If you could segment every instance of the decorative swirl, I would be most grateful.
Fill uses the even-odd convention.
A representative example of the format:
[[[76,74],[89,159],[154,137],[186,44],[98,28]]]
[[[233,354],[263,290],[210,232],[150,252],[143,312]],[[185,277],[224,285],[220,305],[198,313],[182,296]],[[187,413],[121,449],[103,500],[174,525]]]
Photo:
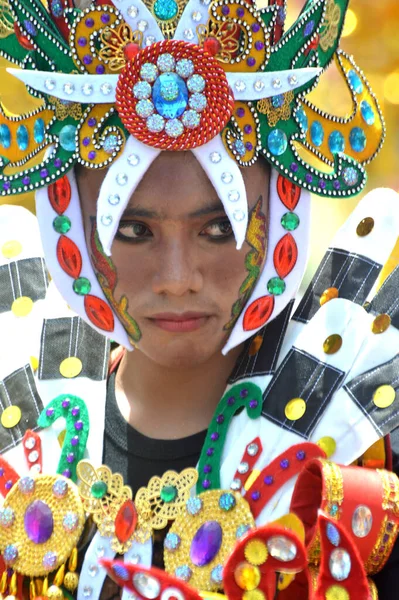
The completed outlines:
[[[88,168],[102,168],[113,162],[122,151],[125,141],[125,137],[121,128],[113,125],[109,125],[104,128],[104,124],[115,114],[115,107],[111,104],[99,104],[94,106],[92,104],[85,112],[81,122],[77,131],[79,152],[79,162]]]
[[[225,128],[222,134],[223,141],[237,162],[242,166],[250,166],[256,161],[260,144],[259,120],[256,111],[250,104],[243,102],[236,102],[234,106],[234,112],[230,122],[235,129]]]

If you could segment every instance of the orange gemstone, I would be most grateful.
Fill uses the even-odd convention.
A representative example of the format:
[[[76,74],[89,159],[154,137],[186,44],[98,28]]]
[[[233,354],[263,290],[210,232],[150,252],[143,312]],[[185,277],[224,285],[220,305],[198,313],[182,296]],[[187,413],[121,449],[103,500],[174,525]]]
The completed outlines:
[[[75,279],[79,277],[82,267],[82,258],[79,250],[75,243],[67,237],[62,235],[58,240],[57,249],[57,256],[61,267],[66,273]]]
[[[274,251],[274,265],[280,278],[284,278],[291,272],[295,265],[297,260],[298,252],[295,240],[291,234],[287,233],[278,243]]]
[[[138,44],[134,43],[128,43],[124,48],[123,50],[125,58],[129,61],[131,60],[137,55],[140,50],[140,46]]]
[[[271,316],[274,306],[274,296],[263,296],[252,303],[246,311],[243,320],[243,328],[247,331],[259,328],[265,324]]]
[[[69,205],[71,198],[71,189],[69,181],[66,175],[49,186],[48,190],[48,194],[51,205],[54,210],[60,215],[66,211]]]
[[[320,298],[320,306],[322,306],[329,301],[338,297],[339,296],[339,292],[337,288],[333,287],[329,288],[327,288],[322,294]]]
[[[234,572],[234,578],[237,584],[241,589],[249,591],[253,590],[257,588],[260,582],[261,578],[260,572],[258,567],[250,564],[247,562],[243,562],[238,564]]]
[[[132,500],[126,500],[119,510],[116,517],[115,522],[115,532],[116,536],[120,543],[125,543],[129,540],[133,533],[135,529],[137,522],[137,512],[134,504]]]
[[[100,329],[107,331],[114,331],[114,316],[109,306],[101,299],[95,296],[89,294],[85,296],[84,301],[85,310],[88,317],[93,324]]]
[[[339,351],[341,347],[343,342],[342,337],[338,334],[333,334],[326,338],[326,339],[323,344],[323,351],[327,354],[332,355],[330,354],[334,354]]]
[[[263,342],[263,336],[261,335],[257,335],[253,340],[251,344],[248,352],[249,356],[253,356],[257,354]]]
[[[368,217],[360,221],[360,222],[357,227],[356,232],[359,237],[364,237],[366,236],[373,230],[374,226],[374,219],[370,217]]]
[[[279,175],[277,185],[277,189],[279,197],[283,204],[291,211],[293,211],[297,205],[300,198],[301,192],[301,188],[297,186],[281,175]]]
[[[203,46],[204,50],[208,52],[210,55],[215,56],[219,53],[221,49],[221,45],[219,41],[215,38],[214,37],[210,37],[206,39],[205,40]]]
[[[375,334],[379,334],[385,332],[389,327],[391,323],[391,317],[387,314],[383,313],[383,314],[378,315],[374,320],[372,324],[372,332]]]

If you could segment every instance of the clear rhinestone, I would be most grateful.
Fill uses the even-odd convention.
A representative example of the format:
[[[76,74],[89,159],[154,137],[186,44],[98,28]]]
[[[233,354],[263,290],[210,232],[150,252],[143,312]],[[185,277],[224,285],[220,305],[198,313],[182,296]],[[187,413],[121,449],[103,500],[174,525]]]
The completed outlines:
[[[117,194],[111,194],[108,198],[108,200],[109,204],[113,205],[117,205],[119,204],[121,199],[119,195]]]
[[[108,83],[104,83],[100,86],[100,90],[102,94],[106,96],[110,94],[112,90],[112,86]]]
[[[233,217],[236,221],[240,221],[239,222],[244,220],[246,215],[245,214],[242,210],[237,210],[233,212]]]
[[[267,542],[267,546],[268,550],[272,557],[283,562],[288,562],[292,560],[296,557],[297,553],[297,549],[294,543],[293,543],[287,538],[283,536],[271,536]]]
[[[248,445],[247,451],[250,456],[254,456],[258,453],[259,449],[258,445],[256,443],[252,443]]]
[[[339,532],[337,528],[333,523],[329,522],[328,522],[326,526],[326,533],[327,537],[331,544],[337,547],[339,546],[340,542],[340,536]]]
[[[85,598],[89,598],[92,594],[93,589],[89,586],[85,586],[83,589],[83,595]]]
[[[105,226],[108,226],[112,224],[113,220],[112,216],[110,215],[102,215],[101,219],[101,223]]]
[[[373,517],[370,508],[364,505],[359,505],[355,510],[352,517],[352,529],[355,536],[359,538],[363,538],[367,536],[370,532],[372,527],[373,521]]]
[[[25,446],[28,450],[32,450],[35,446],[36,445],[36,441],[34,437],[28,437],[25,442]]]
[[[249,468],[249,466],[247,462],[241,462],[238,467],[238,471],[240,474],[244,474],[248,472]]]
[[[66,83],[65,83],[63,87],[63,91],[68,95],[69,95],[73,94],[75,90],[75,86],[72,83],[68,82]]]
[[[82,91],[83,95],[88,96],[90,96],[93,92],[93,86],[87,83],[82,86]]]
[[[246,86],[245,82],[241,80],[237,80],[234,85],[235,88],[237,92],[242,92],[246,90]]]
[[[297,77],[295,75],[291,75],[289,78],[289,83],[291,86],[295,86],[298,82]]]
[[[31,463],[33,463],[37,461],[39,457],[39,454],[37,450],[33,450],[33,451],[29,453],[28,457],[28,461]]]
[[[151,83],[155,81],[158,75],[158,69],[155,64],[149,63],[144,63],[141,67],[140,72],[140,76],[146,81]]]
[[[44,83],[45,88],[49,91],[53,91],[55,89],[56,85],[56,81],[52,79],[46,79]]]
[[[91,564],[88,570],[88,571],[91,576],[94,577],[97,575],[98,571],[99,570],[97,565],[95,564]]]
[[[278,89],[281,87],[281,83],[280,79],[276,78],[278,79],[274,79],[272,83],[273,87],[273,88]]]
[[[138,8],[136,6],[132,5],[128,8],[127,12],[128,16],[132,18],[136,18],[138,16],[139,12]]]
[[[139,164],[140,160],[139,156],[135,154],[132,154],[127,158],[129,165],[133,166],[137,166]]]
[[[254,87],[255,91],[259,92],[263,90],[265,86],[265,85],[262,80],[257,80],[256,82],[255,80]]]
[[[212,152],[210,155],[210,159],[212,163],[216,164],[220,162],[221,160],[221,156],[219,152]]]
[[[39,463],[32,465],[29,471],[32,474],[39,474],[41,472],[41,468]]]
[[[200,0],[200,3],[205,6],[209,6],[209,5],[211,1],[212,0]]]
[[[139,593],[145,598],[149,600],[153,600],[159,596],[161,588],[160,584],[157,579],[143,572],[141,573],[135,573],[133,577],[133,583]]]
[[[190,28],[188,28],[184,30],[184,38],[189,41],[193,40],[194,38],[194,34],[192,29]]]
[[[156,42],[156,40],[155,36],[148,36],[145,38],[145,42],[146,46],[150,46]]]
[[[135,594],[131,593],[130,595],[129,593],[127,600],[138,600],[138,598]]]
[[[329,565],[330,571],[333,578],[338,581],[342,581],[348,578],[351,568],[351,561],[350,556],[348,552],[342,548],[338,548],[333,550],[330,556]]]
[[[198,11],[193,11],[192,16],[192,20],[197,23],[201,21],[202,17],[202,14]]]
[[[241,489],[241,481],[238,479],[234,479],[229,487],[233,490],[237,491]]]
[[[228,172],[223,172],[221,178],[223,183],[227,184],[231,183],[233,179],[233,175],[232,174]]]
[[[135,565],[139,564],[141,562],[141,558],[139,554],[134,554],[129,558],[129,562]]]
[[[163,130],[165,125],[165,121],[163,117],[162,116],[158,114],[154,114],[149,117],[146,122],[147,128],[152,132],[159,132]]]
[[[137,23],[137,27],[140,32],[143,32],[147,30],[148,26],[148,22],[144,20],[141,20]]]
[[[162,72],[166,72],[173,71],[175,68],[176,63],[175,59],[172,55],[168,53],[164,53],[159,56],[157,60],[157,65],[158,69]]]
[[[119,173],[116,178],[116,181],[118,185],[123,186],[127,184],[128,180],[128,176],[124,173]]]
[[[240,198],[240,192],[239,194],[238,190],[231,190],[228,195],[228,197],[229,201],[233,202],[237,202]]]
[[[165,133],[171,137],[178,138],[184,131],[184,127],[182,123],[182,122],[177,119],[169,119],[171,120],[167,120],[165,126]]]
[[[104,556],[105,552],[105,548],[102,546],[98,546],[96,550],[96,553],[99,558],[102,558]]]

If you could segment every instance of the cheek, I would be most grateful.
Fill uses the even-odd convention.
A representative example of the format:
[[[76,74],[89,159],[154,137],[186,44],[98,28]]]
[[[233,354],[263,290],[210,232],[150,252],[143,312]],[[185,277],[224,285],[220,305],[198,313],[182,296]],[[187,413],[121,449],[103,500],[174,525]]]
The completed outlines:
[[[229,248],[220,249],[213,258],[212,263],[204,269],[204,279],[217,292],[219,296],[225,299],[224,304],[229,305],[237,298],[239,289],[246,277],[247,273],[245,264],[247,254],[249,250],[248,244],[244,243],[242,248],[238,251],[235,247],[234,241]]]

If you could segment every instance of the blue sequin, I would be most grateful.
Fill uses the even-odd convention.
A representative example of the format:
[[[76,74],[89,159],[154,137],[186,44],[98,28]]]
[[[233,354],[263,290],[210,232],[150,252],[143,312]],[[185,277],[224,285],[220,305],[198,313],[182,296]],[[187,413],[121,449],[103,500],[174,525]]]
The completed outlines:
[[[162,116],[169,119],[173,119],[181,116],[187,107],[188,99],[188,92],[186,84],[182,78],[175,73],[162,73],[156,80],[153,86],[152,97],[157,112]],[[172,100],[167,100],[169,96]]]
[[[217,584],[218,584],[222,583],[223,579],[223,565],[220,564],[218,565],[212,569],[211,574],[211,580]]]
[[[361,152],[365,149],[367,141],[366,135],[363,129],[359,127],[354,127],[351,131],[349,137],[350,144],[352,148],[355,152]]]
[[[343,170],[342,177],[344,181],[347,186],[352,187],[357,184],[359,177],[357,170],[353,167],[347,167]]]
[[[284,96],[283,94],[279,94],[275,96],[272,96],[271,101],[272,106],[275,108],[279,108],[283,106],[284,102]]]
[[[45,133],[45,124],[43,119],[41,118],[40,118],[35,121],[34,126],[34,139],[36,143],[40,144],[44,141]]]
[[[303,108],[301,106],[296,112],[295,116],[296,116],[297,121],[299,122],[303,129],[305,133],[308,131],[308,119],[306,114]]]
[[[231,493],[224,493],[220,496],[219,501],[219,506],[222,510],[226,511],[230,511],[236,505],[236,501],[234,495]]]
[[[362,116],[367,125],[373,125],[375,122],[375,114],[370,104],[365,100],[363,100],[360,105],[361,111]]]
[[[239,155],[241,157],[245,155],[246,151],[246,149],[244,143],[240,140],[236,140],[233,145],[234,149]]]
[[[175,0],[156,0],[153,6],[154,13],[157,18],[163,21],[167,21],[173,19],[177,15],[178,11],[178,6]]]
[[[278,156],[282,155],[286,150],[288,145],[288,141],[285,132],[279,129],[274,129],[269,133],[267,143],[268,141],[268,147],[270,151],[273,155]]]
[[[345,148],[345,140],[343,135],[338,131],[334,131],[330,134],[328,142],[330,150],[333,154],[340,152],[343,152]]]
[[[330,522],[328,522],[326,526],[326,533],[327,537],[331,544],[337,547],[340,543],[340,535],[338,530],[335,525]]]
[[[247,533],[248,530],[249,532],[250,526],[248,525],[239,525],[236,530],[236,538],[238,539],[240,538]]]
[[[164,542],[164,546],[167,550],[172,551],[176,550],[179,547],[181,540],[180,536],[173,532],[169,532],[166,536]]]
[[[348,77],[349,81],[353,88],[354,88],[355,92],[359,94],[363,92],[363,84],[360,78],[356,72],[352,68],[348,73]]]
[[[313,31],[315,26],[315,22],[312,20],[306,24],[304,31],[304,35],[305,37],[310,35]]]
[[[128,581],[129,577],[129,573],[128,569],[124,566],[119,564],[115,564],[111,567],[116,576],[123,580],[124,581]]]
[[[57,18],[61,17],[63,15],[64,9],[61,0],[52,0],[50,5],[52,14]]]
[[[311,126],[310,130],[310,134],[311,138],[313,144],[317,147],[321,146],[324,140],[324,130],[322,124],[318,121],[314,121]]]
[[[6,149],[10,148],[11,142],[11,134],[10,130],[7,125],[1,123],[0,128],[0,144]]]
[[[28,147],[29,143],[29,133],[27,127],[24,125],[20,125],[17,130],[16,137],[18,146],[21,151],[26,151]]]
[[[190,567],[187,564],[179,566],[175,569],[175,575],[177,578],[182,580],[186,582],[189,581],[192,575],[192,571]]]
[[[72,125],[65,125],[61,130],[59,136],[60,144],[63,149],[69,152],[74,152],[76,148],[76,142],[75,137],[76,131],[76,127]]]
[[[23,25],[26,30],[30,35],[35,36],[37,35],[37,30],[35,26],[32,22],[28,20],[24,20]]]
[[[187,512],[191,515],[195,515],[199,513],[202,509],[203,504],[201,498],[197,496],[195,496],[188,499],[186,505]]]

